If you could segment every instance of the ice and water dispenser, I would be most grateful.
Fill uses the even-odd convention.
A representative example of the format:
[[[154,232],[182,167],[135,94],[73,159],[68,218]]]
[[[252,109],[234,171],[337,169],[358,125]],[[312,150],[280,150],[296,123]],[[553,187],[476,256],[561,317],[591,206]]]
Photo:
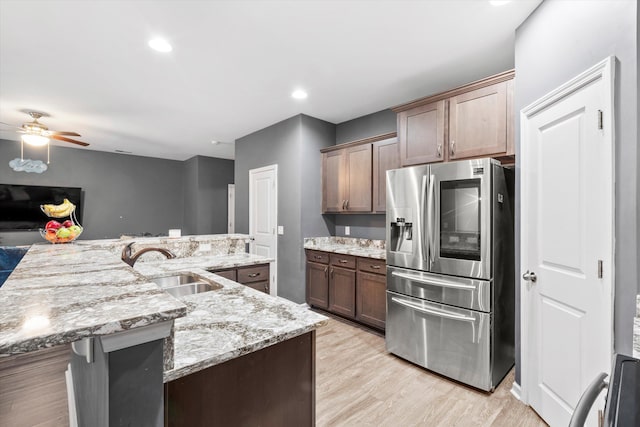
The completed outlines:
[[[412,215],[410,209],[395,209],[392,216],[390,216],[390,239],[391,251],[413,253],[413,224]]]

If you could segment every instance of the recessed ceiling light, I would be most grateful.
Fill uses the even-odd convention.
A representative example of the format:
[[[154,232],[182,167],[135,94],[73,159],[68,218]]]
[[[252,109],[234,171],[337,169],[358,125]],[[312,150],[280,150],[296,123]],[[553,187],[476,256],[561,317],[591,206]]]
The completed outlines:
[[[490,0],[489,3],[493,6],[501,6],[506,4],[510,2],[512,0]]]
[[[172,47],[165,39],[161,38],[153,38],[155,39],[151,39],[148,43],[149,47],[159,52],[167,53],[172,51]]]
[[[306,99],[308,96],[307,92],[301,89],[298,89],[293,92],[292,92],[291,96],[296,99]]]

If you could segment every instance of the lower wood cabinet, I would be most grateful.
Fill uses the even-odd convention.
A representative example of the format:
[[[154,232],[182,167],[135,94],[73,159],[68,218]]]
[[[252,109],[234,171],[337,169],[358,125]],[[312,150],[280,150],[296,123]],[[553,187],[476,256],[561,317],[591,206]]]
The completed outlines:
[[[327,264],[323,264],[308,261],[306,265],[306,289],[307,303],[312,306],[327,309],[329,306],[328,283],[328,272],[329,268]]]
[[[268,294],[270,293],[270,273],[269,264],[262,264],[258,265],[248,266],[230,269],[214,270],[208,270],[208,271],[228,279],[232,280]]]
[[[386,275],[367,273],[358,270],[356,282],[357,286],[356,292],[357,298],[356,305],[357,309],[356,314],[356,319],[362,322],[381,329],[385,329],[386,311]]]
[[[329,291],[329,311],[348,317],[355,317],[356,289],[356,274],[354,270],[332,266],[330,268]]]
[[[311,250],[306,250],[306,280],[307,302],[310,306],[326,310],[330,312],[384,331],[386,315],[386,265],[384,260],[365,258]]]

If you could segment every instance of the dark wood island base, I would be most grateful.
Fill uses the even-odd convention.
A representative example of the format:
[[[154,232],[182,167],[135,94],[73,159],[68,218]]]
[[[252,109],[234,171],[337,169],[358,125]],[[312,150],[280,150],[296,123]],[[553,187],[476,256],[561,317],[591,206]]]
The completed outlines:
[[[250,425],[273,426],[315,426],[315,330],[305,334],[186,376],[165,384],[165,426],[171,427],[188,426],[233,426]]]

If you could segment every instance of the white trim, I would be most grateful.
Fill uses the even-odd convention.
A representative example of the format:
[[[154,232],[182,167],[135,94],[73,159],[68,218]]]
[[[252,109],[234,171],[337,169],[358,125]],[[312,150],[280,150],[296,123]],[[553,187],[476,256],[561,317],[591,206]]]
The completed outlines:
[[[253,206],[252,197],[251,197],[253,189],[252,179],[252,175],[260,172],[273,171],[275,176],[274,183],[275,187],[274,191],[275,203],[275,224],[276,230],[278,225],[278,165],[276,164],[266,166],[249,170],[249,234],[253,235],[251,216]],[[274,262],[270,263],[270,295],[277,296],[277,290],[278,284],[277,277],[278,255],[278,236],[276,232],[274,242]]]
[[[514,381],[512,384],[512,388],[511,388],[510,392],[516,399],[520,401],[521,399],[521,388],[519,384]]]
[[[544,109],[585,86],[597,80],[602,79],[605,92],[603,99],[603,137],[610,142],[611,148],[608,159],[603,159],[603,166],[611,167],[610,176],[612,177],[610,199],[602,202],[611,206],[610,231],[612,237],[609,268],[611,273],[608,284],[611,288],[611,325],[614,326],[615,274],[615,139],[614,127],[615,65],[616,60],[614,56],[610,56],[522,109],[520,113],[521,133],[520,166],[522,178],[528,174],[528,166],[526,162],[526,150],[522,143],[528,132],[529,119]],[[528,311],[526,302],[527,292],[521,292],[520,299],[520,318],[521,322],[520,335],[521,348],[520,367],[520,399],[524,404],[529,404],[529,395],[528,391],[530,374],[526,356],[529,352],[527,338],[529,336]],[[521,219],[520,236],[521,248],[520,265],[521,271],[528,263],[528,248],[522,243],[529,241],[527,234],[528,213],[525,209],[521,209]],[[529,192],[524,186],[524,180],[521,180],[521,203]],[[610,348],[612,362],[614,354],[614,332],[612,328]],[[521,279],[519,283],[520,289],[524,289],[526,285]]]

